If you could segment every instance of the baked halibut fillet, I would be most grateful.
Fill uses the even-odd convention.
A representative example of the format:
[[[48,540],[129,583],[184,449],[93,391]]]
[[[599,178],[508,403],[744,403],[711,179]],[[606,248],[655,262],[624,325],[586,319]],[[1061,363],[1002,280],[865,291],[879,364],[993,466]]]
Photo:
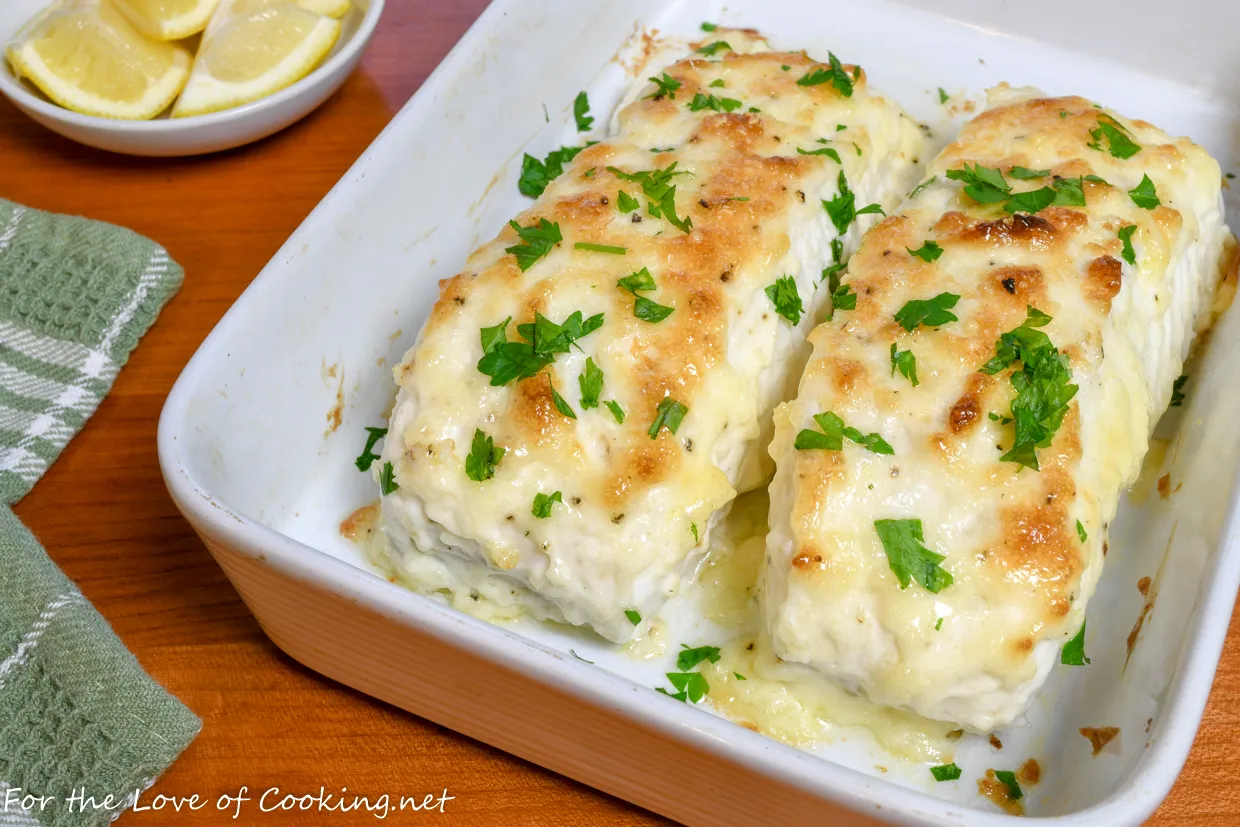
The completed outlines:
[[[916,182],[924,146],[920,128],[895,105],[871,92],[861,69],[832,60],[821,64],[800,53],[774,52],[753,32],[719,29],[690,56],[668,67],[619,113],[617,135],[581,150],[527,211],[470,256],[464,270],[447,281],[416,343],[393,373],[400,388],[377,472],[392,569],[419,590],[449,593],[459,607],[484,599],[490,607],[592,628],[612,641],[626,641],[693,573],[707,546],[711,528],[735,495],[769,478],[770,415],[776,403],[791,396],[809,351],[806,336],[821,316],[832,281],[822,273],[854,249],[862,231]]]
[[[1064,643],[1079,633],[1099,575],[1119,494],[1138,474],[1152,428],[1167,406],[1194,335],[1206,326],[1230,235],[1224,225],[1220,167],[1201,147],[1075,97],[1042,98],[1036,90],[993,89],[990,104],[936,160],[899,212],[869,230],[843,277],[857,301],[811,333],[813,351],[795,400],[776,409],[768,553],[762,595],[765,628],[775,654],[882,703],[983,732],[1021,717]]]

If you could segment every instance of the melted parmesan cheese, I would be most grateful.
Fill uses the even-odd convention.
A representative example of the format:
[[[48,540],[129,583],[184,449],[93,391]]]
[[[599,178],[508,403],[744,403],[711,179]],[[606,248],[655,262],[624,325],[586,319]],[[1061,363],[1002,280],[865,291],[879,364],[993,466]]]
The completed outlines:
[[[990,104],[932,164],[932,181],[865,237],[846,278],[859,295],[856,311],[840,312],[811,335],[814,350],[795,401],[779,408],[771,453],[777,460],[763,598],[768,629],[776,654],[881,702],[984,732],[1020,717],[1066,640],[1078,631],[1101,569],[1107,532],[1121,490],[1136,478],[1152,428],[1165,407],[1195,333],[1206,322],[1226,239],[1218,164],[1199,147],[1076,98],[1044,99],[1032,92],[1000,88]],[[1049,447],[1038,449],[1039,471],[998,459],[1014,442],[1013,425],[1003,422],[1015,394],[1009,378],[1019,364],[992,377],[977,371],[995,354],[996,339],[1023,323],[1030,305],[1054,317],[1044,330],[1066,358],[1079,389]],[[1006,215],[999,205],[979,205],[943,174],[968,162],[1008,171],[1014,192],[1030,191],[1057,179],[1017,180],[1009,174],[1014,165],[1067,178],[1100,176],[1083,184],[1087,206],[1051,206],[1035,214]],[[875,529],[876,519],[921,519],[927,548],[941,555],[955,582],[935,594],[915,583],[901,590]],[[794,450],[794,436],[826,410],[865,433],[879,432],[895,450],[887,457],[847,442],[843,451]],[[907,332],[893,318],[906,302],[957,293],[956,322]],[[1103,114],[1114,118],[1142,149],[1127,160],[1089,144]],[[891,344],[915,354],[920,386],[892,371]],[[1148,173],[1162,202],[1156,209],[1141,209],[1128,194]],[[1135,265],[1124,260],[1119,229],[1134,225]],[[937,261],[926,262],[909,254],[931,239],[944,249]]]
[[[538,618],[590,626],[608,639],[624,642],[639,632],[625,612],[648,618],[691,577],[707,548],[709,533],[737,492],[759,486],[771,472],[763,450],[771,433],[770,410],[791,393],[808,353],[806,338],[827,303],[819,272],[834,260],[830,244],[838,236],[820,202],[837,197],[842,170],[860,208],[874,202],[889,208],[912,183],[924,146],[919,130],[896,106],[869,91],[864,74],[856,69],[853,94],[846,98],[830,83],[800,87],[795,81],[819,65],[801,53],[774,53],[754,34],[729,30],[722,36],[737,50],[684,59],[666,69],[681,85],[672,99],[650,85],[618,114],[618,135],[583,150],[517,223],[526,228],[544,218],[559,225],[564,241],[523,272],[506,249],[519,242],[511,228],[473,253],[462,273],[442,283],[441,295],[416,343],[393,373],[400,388],[381,462],[392,462],[399,490],[383,498],[384,527],[392,546],[390,566],[421,590],[449,592],[459,606],[479,595],[506,612],[528,611]],[[537,312],[558,323],[576,311],[606,320],[534,377],[495,388],[476,366],[483,353],[478,332],[512,317],[508,339]],[[693,220],[688,233],[649,211],[640,185],[616,175],[665,168],[676,162],[676,215]],[[616,282],[645,266],[658,288],[642,295],[675,310],[655,325],[634,317],[634,298]],[[466,476],[465,462],[476,428],[505,450],[492,479],[479,483]],[[627,416],[621,425],[606,407],[583,409],[577,384],[589,357],[605,372],[602,400],[618,402]],[[806,312],[796,326],[777,313],[765,290],[783,275],[794,278]],[[660,401],[669,396],[689,408],[677,432],[647,436]],[[534,496],[559,491],[563,499],[544,520],[530,514]],[[741,101],[732,112],[690,107],[698,95]],[[841,238],[847,253],[874,217],[867,214]],[[624,247],[623,256],[575,249],[578,242]],[[617,209],[619,191],[640,199],[643,208],[628,214]],[[570,404],[577,418],[565,417],[553,403],[553,387]],[[801,153],[837,147],[839,160]]]

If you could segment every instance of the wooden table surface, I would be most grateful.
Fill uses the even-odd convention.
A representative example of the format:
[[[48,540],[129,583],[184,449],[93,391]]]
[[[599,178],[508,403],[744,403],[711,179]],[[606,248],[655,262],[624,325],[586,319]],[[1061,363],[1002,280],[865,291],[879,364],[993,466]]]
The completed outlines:
[[[166,494],[156,459],[156,424],[162,404],[180,370],[222,314],[455,43],[486,4],[484,0],[402,0],[390,4],[361,66],[335,98],[298,125],[257,145],[205,158],[177,160],[135,159],[89,150],[45,131],[0,99],[0,195],[42,209],[79,214],[123,225],[160,241],[187,272],[184,286],[140,345],[98,412],[16,511],[153,676],[203,718],[202,733],[150,793],[210,795],[279,788],[300,793],[341,789],[372,795],[448,790],[453,797],[436,823],[467,825],[660,824],[659,818],[328,681],[287,658],[269,642]],[[1162,827],[1240,824],[1240,787],[1235,780],[1240,744],[1240,616],[1232,618],[1231,632],[1200,733],[1178,784],[1151,823]],[[362,812],[318,817],[251,811],[235,822],[208,808],[194,814],[130,813],[119,824],[376,824],[375,816]]]

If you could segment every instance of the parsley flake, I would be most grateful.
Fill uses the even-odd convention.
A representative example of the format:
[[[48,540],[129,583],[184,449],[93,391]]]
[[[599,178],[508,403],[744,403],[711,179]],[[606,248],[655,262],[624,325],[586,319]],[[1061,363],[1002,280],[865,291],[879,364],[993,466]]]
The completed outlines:
[[[795,326],[800,322],[804,308],[800,297],[795,279],[791,276],[783,276],[765,288],[765,292],[775,307],[777,313]]]
[[[515,255],[520,270],[526,271],[537,261],[547,255],[557,244],[563,240],[559,225],[541,217],[537,225],[522,228],[514,219],[509,223],[523,243],[505,248],[505,252]]]
[[[739,673],[734,671],[733,674],[736,680],[743,681],[748,680],[745,676]]]
[[[807,155],[820,155],[829,157],[837,163],[842,164],[838,151],[830,147],[824,147],[813,150],[805,150],[798,147],[797,150],[798,154]]]
[[[692,648],[682,643],[682,651],[678,652],[677,668],[684,673],[689,671],[704,661],[714,663],[719,661],[721,657],[719,647],[711,646],[704,646]]]
[[[656,289],[656,285],[652,276],[647,268],[643,268],[619,280],[617,286],[633,294],[635,298],[634,305],[634,315],[641,320],[651,323],[657,323],[667,318],[673,312],[674,308],[662,305],[643,296],[638,295],[638,291],[651,291]]]
[[[621,255],[627,254],[627,248],[620,246],[608,245],[585,242],[575,242],[574,249],[585,251]]]
[[[530,378],[554,361],[555,354],[568,352],[571,347],[576,346],[576,341],[601,327],[604,317],[601,313],[584,320],[581,311],[575,311],[561,324],[557,324],[536,312],[534,324],[517,325],[517,332],[526,342],[510,342],[506,340],[506,329],[511,317],[495,327],[481,329],[481,336],[484,354],[477,364],[479,372],[491,377],[491,386],[502,386],[513,380]]]
[[[592,358],[588,357],[585,364],[585,370],[578,376],[578,382],[581,394],[580,402],[583,409],[597,408],[604,383],[604,373],[597,365]]]
[[[1078,386],[1069,383],[1073,374],[1065,359],[1043,331],[1039,330],[1051,321],[1051,317],[1030,306],[1027,310],[1027,319],[1022,325],[1002,335],[996,344],[996,355],[978,370],[993,376],[1019,359],[1022,363],[1022,369],[1013,373],[1010,380],[1017,393],[1011,404],[1011,412],[1015,425],[1015,443],[999,460],[1017,463],[1035,470],[1040,470],[1036,450],[1048,447],[1068,410],[1069,403],[1078,390]]]
[[[702,31],[709,32],[713,32],[718,28],[717,24],[709,22],[702,22],[700,27]]]
[[[959,779],[962,775],[962,769],[954,763],[932,767],[931,766],[930,771],[936,781],[941,782],[951,781]]]
[[[1185,395],[1183,391],[1184,386],[1188,380],[1188,375],[1181,375],[1173,382],[1172,394],[1170,404],[1171,407],[1178,407],[1183,405],[1185,399]]]
[[[1007,174],[1013,178],[1019,180],[1030,180],[1048,177],[1050,174],[1050,170],[1036,170],[1017,165],[1012,167]]]
[[[938,93],[940,104],[945,103],[949,100],[949,95],[942,87],[938,87]]]
[[[584,147],[561,147],[550,152],[543,162],[528,154],[524,154],[521,172],[518,182],[518,188],[522,195],[532,198],[538,198],[550,183],[564,172],[564,168]]]
[[[937,593],[954,582],[952,575],[938,565],[946,558],[925,548],[921,519],[885,519],[873,521],[891,568],[899,582],[901,590],[907,588],[911,581],[915,581],[932,593]]]
[[[1005,785],[1006,789],[1007,798],[1012,801],[1020,800],[1024,795],[1016,779],[1014,772],[1010,771],[1001,770],[995,772],[995,778]]]
[[[1152,210],[1161,204],[1154,184],[1146,173],[1139,184],[1133,189],[1128,192],[1134,204],[1143,209]]]
[[[739,100],[726,97],[717,97],[713,95],[708,95],[698,92],[689,103],[689,109],[695,112],[708,109],[718,112],[733,112],[744,104]]]
[[[725,82],[721,77],[712,81],[708,86],[712,88],[721,88],[725,87]]]
[[[548,375],[548,381],[554,407],[564,416],[570,419],[577,419],[575,412],[564,397],[556,390],[550,379],[550,375]]]
[[[642,616],[637,610],[630,609],[623,612],[632,625],[636,626],[640,624],[642,620]]]
[[[657,86],[655,93],[646,96],[646,99],[651,99],[658,100],[665,97],[671,100],[675,100],[675,94],[681,87],[683,83],[663,72],[661,77],[653,77],[647,78]]]
[[[839,451],[843,449],[843,439],[845,438],[864,447],[872,453],[890,455],[894,454],[894,450],[878,433],[864,434],[858,429],[845,425],[842,419],[832,412],[828,411],[814,415],[814,419],[821,429],[821,432],[808,429],[800,431],[793,442],[796,450],[812,450],[819,449]]]
[[[976,164],[970,166],[967,161],[961,170],[948,170],[945,174],[946,178],[964,183],[964,193],[978,203],[985,204],[1003,203],[1011,196],[1011,189],[999,170]]]
[[[607,166],[607,170],[623,180],[639,183],[648,199],[648,213],[655,217],[663,217],[683,232],[688,233],[692,227],[692,221],[687,215],[682,219],[677,216],[675,202],[676,187],[669,182],[677,176],[690,173],[676,170],[677,161],[665,168],[660,170],[650,170],[633,173],[628,173],[614,167]]]
[[[587,93],[582,90],[576,97],[574,101],[574,116],[578,132],[585,132],[591,129],[594,121],[593,117],[589,116],[589,110],[590,108]]]
[[[609,400],[604,403],[609,409],[618,424],[623,424],[626,417],[623,409],[617,401]]]
[[[700,543],[700,539],[699,532],[698,528],[695,522],[691,522],[690,528],[692,534],[694,538],[695,544]]]
[[[1086,531],[1081,521],[1078,519],[1076,522],[1076,530],[1079,538],[1082,543],[1087,542],[1088,536]]]
[[[819,85],[830,82],[840,95],[846,98],[850,98],[854,90],[854,84],[860,75],[860,67],[855,67],[851,77],[845,70],[835,54],[828,52],[828,64],[829,68],[820,66],[815,67],[796,81],[797,85],[805,87]]]
[[[620,190],[617,197],[617,204],[618,208],[621,212],[626,214],[638,209],[641,203],[635,198],[624,191]]]
[[[549,496],[540,492],[535,495],[531,511],[534,517],[541,519],[547,519],[551,514],[553,504],[563,502],[561,491],[557,491]]]
[[[1123,244],[1121,255],[1123,259],[1131,265],[1135,266],[1136,262],[1136,256],[1132,241],[1133,234],[1138,230],[1137,225],[1129,225],[1121,228],[1118,232],[1118,236]]]
[[[897,344],[893,342],[890,349],[891,375],[894,376],[897,371],[903,376],[910,381],[913,387],[917,387],[919,383],[916,366],[916,359],[911,350],[898,351]]]
[[[1004,205],[1005,211],[1009,213],[1023,212],[1032,214],[1041,211],[1055,202],[1057,195],[1056,191],[1050,187],[1044,187],[1037,190],[1013,194]]]
[[[934,241],[926,240],[921,247],[915,250],[911,248],[905,248],[911,255],[919,258],[928,263],[936,261],[943,254],[943,248]]]
[[[379,440],[387,434],[388,428],[365,427],[368,435],[363,452],[355,459],[355,464],[358,469],[363,472],[369,470],[374,461],[380,458],[380,455],[373,453],[373,449]]]
[[[695,704],[701,701],[709,691],[709,684],[704,676],[699,672],[675,672],[666,674],[667,679],[677,691],[672,693],[660,687],[656,690],[677,700],[690,702]]]
[[[1094,140],[1087,145],[1091,148],[1101,151],[1104,138],[1110,153],[1114,158],[1127,159],[1140,152],[1142,147],[1130,138],[1126,130],[1119,122],[1107,115],[1099,114],[1097,128],[1091,130],[1090,135]]]
[[[391,494],[400,488],[394,477],[394,466],[390,461],[384,463],[381,469],[379,482],[382,495],[386,496]]]
[[[669,396],[663,398],[658,404],[655,418],[647,432],[650,439],[656,439],[664,427],[674,436],[689,408]]]
[[[911,199],[915,197],[923,191],[927,187],[936,180],[936,176],[932,176],[918,185],[911,191],[908,193],[907,198]]]
[[[924,300],[909,300],[893,317],[906,331],[912,331],[920,325],[935,328],[952,321],[957,321],[958,317],[950,311],[960,299],[959,295],[944,292],[930,299]]]
[[[505,453],[505,448],[494,445],[492,438],[479,429],[476,430],[472,440],[471,449],[466,458],[465,465],[466,474],[472,481],[481,482],[491,479],[494,475],[495,469]]]
[[[859,210],[855,206],[855,195],[849,187],[844,171],[842,169],[837,178],[838,194],[830,201],[822,200],[822,204],[833,224],[838,234],[843,235],[858,216],[866,214],[873,214],[886,215],[881,206],[877,203],[871,204]]]
[[[733,51],[732,47],[725,41],[720,40],[712,42],[697,49],[698,52],[711,57],[723,50]]]

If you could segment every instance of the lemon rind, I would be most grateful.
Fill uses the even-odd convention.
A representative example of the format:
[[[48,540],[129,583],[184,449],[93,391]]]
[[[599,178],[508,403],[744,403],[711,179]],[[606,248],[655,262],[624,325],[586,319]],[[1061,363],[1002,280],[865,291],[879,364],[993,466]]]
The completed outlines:
[[[73,112],[116,120],[150,120],[169,107],[185,87],[190,76],[191,58],[187,50],[177,46],[173,66],[138,101],[122,102],[87,93],[56,75],[43,60],[33,42],[27,42],[17,46],[11,46],[5,51],[18,76],[29,81],[54,103]]]
[[[317,68],[335,45],[340,35],[341,25],[339,21],[328,17],[322,17],[301,42],[272,69],[256,78],[242,83],[219,81],[197,63],[171,113],[172,118],[192,117],[234,108],[275,94],[307,76]],[[200,60],[207,52],[209,45],[205,43],[198,56]]]
[[[215,12],[221,0],[202,0],[195,9],[170,20],[158,21],[152,20],[134,10],[122,0],[113,4],[126,20],[147,37],[154,40],[164,42],[183,39],[203,31]]]

